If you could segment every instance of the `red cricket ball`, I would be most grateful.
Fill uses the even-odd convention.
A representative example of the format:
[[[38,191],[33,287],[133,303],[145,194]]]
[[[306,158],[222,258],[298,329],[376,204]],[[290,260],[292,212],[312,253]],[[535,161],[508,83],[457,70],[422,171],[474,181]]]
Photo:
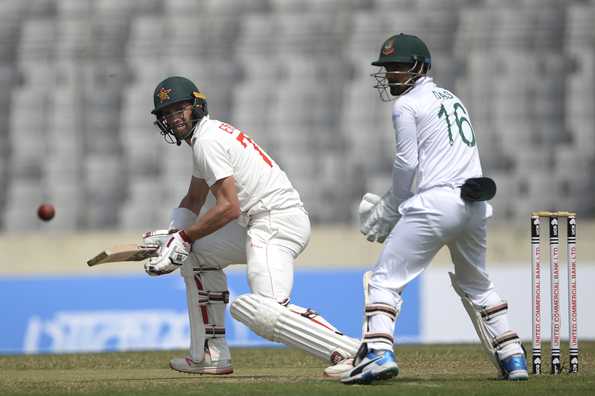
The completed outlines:
[[[37,212],[39,218],[44,221],[50,221],[55,215],[55,209],[53,205],[48,203],[44,203],[39,206]]]

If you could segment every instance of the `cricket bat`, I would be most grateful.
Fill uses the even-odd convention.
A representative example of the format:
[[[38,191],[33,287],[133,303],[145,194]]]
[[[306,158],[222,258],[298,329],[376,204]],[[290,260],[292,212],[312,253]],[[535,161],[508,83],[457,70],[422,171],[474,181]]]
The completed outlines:
[[[106,263],[117,262],[140,261],[144,260],[148,258],[158,256],[157,252],[160,246],[156,245],[148,245],[126,244],[124,245],[119,245],[111,247],[101,252],[94,257],[87,261],[88,266],[92,267],[93,266]]]

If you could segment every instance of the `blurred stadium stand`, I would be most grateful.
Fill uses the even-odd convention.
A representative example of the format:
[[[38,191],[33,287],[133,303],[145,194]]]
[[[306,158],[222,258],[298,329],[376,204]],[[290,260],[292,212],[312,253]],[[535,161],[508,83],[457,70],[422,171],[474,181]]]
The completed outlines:
[[[458,94],[469,108],[479,142],[485,173],[497,179],[500,192],[493,202],[497,220],[525,222],[531,209],[575,209],[582,217],[594,217],[595,208],[595,0],[443,0],[139,0],[1,0],[0,5],[0,133],[0,229],[28,231],[41,227],[31,214],[43,199],[54,203],[59,213],[51,227],[62,230],[161,228],[186,188],[192,168],[188,149],[165,145],[152,123],[152,92],[157,83],[170,74],[188,75],[208,96],[211,115],[247,131],[285,169],[301,194],[315,224],[348,224],[354,221],[354,210],[365,190],[382,193],[388,188],[394,146],[389,105],[381,103],[372,87],[371,65],[385,37],[402,31],[420,35],[428,44],[433,55],[433,74],[440,84]]]

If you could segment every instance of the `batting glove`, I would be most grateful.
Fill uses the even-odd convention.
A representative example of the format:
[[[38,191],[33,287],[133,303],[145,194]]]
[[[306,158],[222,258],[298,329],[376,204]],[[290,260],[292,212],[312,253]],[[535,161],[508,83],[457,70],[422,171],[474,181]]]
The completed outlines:
[[[178,230],[171,230],[162,229],[158,230],[146,232],[142,236],[143,241],[143,245],[154,245],[163,246],[167,241],[172,233],[176,232]]]
[[[361,201],[359,209],[360,219],[360,232],[365,236],[368,241],[373,242],[383,243],[390,233],[400,218],[398,210],[398,205],[392,194],[389,190],[382,198],[374,194],[369,193],[365,194]],[[370,209],[370,205],[373,205]]]
[[[150,276],[154,276],[166,274],[172,272],[181,266],[188,257],[191,251],[192,242],[184,230],[171,234],[165,243],[160,249],[159,256],[154,258],[150,258],[145,265],[145,270]]]

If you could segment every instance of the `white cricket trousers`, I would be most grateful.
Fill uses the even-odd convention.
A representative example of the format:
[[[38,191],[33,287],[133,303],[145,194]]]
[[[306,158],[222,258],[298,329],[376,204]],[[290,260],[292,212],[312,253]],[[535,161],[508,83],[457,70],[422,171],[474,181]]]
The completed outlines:
[[[389,304],[399,311],[402,301],[400,294],[406,285],[418,276],[427,268],[438,251],[446,244],[450,252],[456,278],[460,286],[476,305],[493,305],[502,301],[497,294],[485,268],[486,238],[487,219],[491,216],[491,206],[485,202],[466,203],[460,197],[460,188],[446,187],[437,187],[417,194],[402,204],[399,209],[402,216],[384,243],[384,247],[374,268],[369,287],[369,302]],[[394,334],[395,322],[385,315],[375,315],[370,318],[369,331],[374,332]]]
[[[252,216],[245,229],[236,221],[230,223],[214,233],[194,242],[192,247],[193,263],[194,267],[222,269],[231,264],[247,264],[248,280],[252,292],[262,296],[272,298],[279,302],[285,302],[290,296],[293,284],[293,263],[296,257],[302,252],[309,242],[311,230],[309,218],[304,208],[300,207],[294,207],[285,209],[268,211]]]

